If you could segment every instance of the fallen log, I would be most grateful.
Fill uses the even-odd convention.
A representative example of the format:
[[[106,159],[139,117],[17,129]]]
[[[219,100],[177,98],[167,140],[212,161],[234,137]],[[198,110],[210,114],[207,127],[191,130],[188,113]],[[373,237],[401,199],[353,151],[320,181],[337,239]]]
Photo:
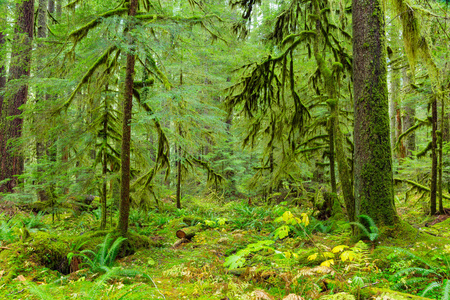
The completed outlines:
[[[179,239],[184,239],[191,240],[196,234],[196,233],[201,231],[201,228],[197,226],[192,226],[194,227],[189,227],[181,229],[182,230],[177,230],[176,235]]]

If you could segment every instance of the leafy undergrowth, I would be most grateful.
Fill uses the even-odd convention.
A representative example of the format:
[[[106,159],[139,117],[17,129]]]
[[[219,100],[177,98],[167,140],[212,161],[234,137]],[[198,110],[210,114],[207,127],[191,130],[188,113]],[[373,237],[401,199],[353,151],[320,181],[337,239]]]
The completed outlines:
[[[447,222],[437,223],[422,230],[434,234],[440,233],[438,238],[414,229],[404,223],[396,228],[378,228],[363,216],[359,225],[364,238],[359,241],[352,238],[350,225],[343,221],[336,220],[318,221],[311,216],[311,210],[295,207],[290,207],[283,203],[273,206],[249,205],[245,202],[215,203],[193,202],[188,208],[180,210],[169,209],[149,212],[133,211],[130,216],[130,234],[127,240],[120,239],[112,230],[100,232],[96,230],[98,215],[95,211],[76,217],[66,213],[53,223],[50,216],[21,213],[12,218],[5,215],[0,216],[0,299],[314,299],[367,299],[373,297],[380,299],[411,299],[412,295],[423,295],[430,298],[447,299],[450,291],[449,272],[450,248],[447,244]],[[184,228],[195,229],[195,236],[187,243],[177,243],[176,231]]]

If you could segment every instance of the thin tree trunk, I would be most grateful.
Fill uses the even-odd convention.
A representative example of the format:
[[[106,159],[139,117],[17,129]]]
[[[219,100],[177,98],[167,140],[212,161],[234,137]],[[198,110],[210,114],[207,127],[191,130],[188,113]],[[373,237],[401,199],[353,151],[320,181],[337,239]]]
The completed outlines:
[[[430,201],[430,215],[436,215],[437,182],[437,101],[435,95],[432,104],[432,149],[431,147],[432,155],[432,168],[431,172]]]
[[[415,120],[415,106],[407,102],[403,104],[404,113],[403,118],[403,132],[414,126]],[[402,74],[405,90],[405,95],[409,95],[412,90],[411,85],[414,81],[412,73],[408,68],[404,68]],[[413,132],[406,137],[406,156],[412,156],[412,151],[416,151],[415,133]]]
[[[3,31],[4,30],[3,25],[0,28],[0,157],[6,157],[4,150],[6,150],[6,145],[5,126],[2,125],[5,119],[3,116],[3,102],[4,104],[3,90],[6,84],[6,76],[5,72],[6,58],[1,54],[5,52],[5,45],[6,47],[5,39],[5,35]],[[0,162],[0,171],[5,169],[5,160],[1,159]],[[6,24],[5,18],[1,17],[0,20],[0,24]],[[3,177],[0,173],[0,178]]]
[[[22,132],[23,120],[20,116],[21,112],[20,107],[26,103],[28,92],[28,85],[23,82],[18,89],[12,92],[12,95],[7,97],[2,104],[2,123],[6,125],[1,127],[4,131],[1,145],[0,153],[2,161],[2,168],[0,174],[0,181],[10,179],[6,183],[0,186],[0,192],[7,192],[11,193],[18,184],[18,180],[16,176],[22,174],[24,166],[24,157],[19,153],[14,153],[11,144],[7,143],[8,140],[21,137]],[[31,56],[31,43],[33,38],[34,20],[34,1],[30,0],[16,4],[17,12],[17,20],[15,30],[15,34],[11,56],[10,75],[10,81],[17,80],[25,80],[30,76]]]
[[[178,209],[181,209],[181,188],[182,166],[181,162],[182,156],[182,150],[180,146],[179,146],[177,150],[178,154],[177,169],[177,176],[176,195],[176,205]],[[181,126],[179,123],[178,128],[178,132],[181,137],[182,134]]]
[[[107,140],[108,122],[108,118],[107,111],[108,107],[107,100],[107,95],[105,101],[105,117],[103,121],[103,150],[102,157],[103,155],[102,164],[102,174],[103,182],[102,186],[101,203],[101,220],[100,229],[103,230],[106,228],[107,218]],[[105,89],[108,90],[108,87]]]
[[[354,134],[355,153],[354,160],[355,203],[357,208],[360,207],[360,212],[369,216],[380,226],[396,224],[399,220],[394,203],[394,197],[391,146],[390,141],[389,106],[388,101],[386,55],[385,18],[381,0],[371,0],[365,1],[353,0],[352,5],[353,33],[353,64],[355,121]]]
[[[330,120],[329,133],[329,154],[330,170],[330,174],[331,188],[333,193],[337,193],[337,187],[335,169],[335,148],[334,146],[335,142],[334,133],[336,124],[335,123],[335,118],[331,118]]]
[[[334,133],[335,143],[336,159],[338,167],[339,178],[341,183],[343,195],[349,221],[354,221],[357,211],[355,206],[351,170],[348,164],[344,146],[344,139],[339,124],[339,99],[337,89],[338,84],[335,77],[339,77],[339,74],[335,75],[327,65],[325,60],[320,53],[319,46],[321,32],[320,20],[317,20],[315,31],[316,31],[316,36],[313,42],[313,50],[315,59],[319,69],[324,78],[325,90],[328,95],[329,99],[327,102],[330,107],[331,114],[330,118],[335,125],[333,135]],[[316,14],[320,16],[320,9],[317,2],[314,2]]]
[[[62,4],[63,0],[57,0],[56,3],[56,10],[57,20],[60,21],[61,21],[62,11]]]
[[[47,37],[47,10],[48,0],[39,0],[38,7],[38,21],[37,38],[43,39]],[[44,169],[42,167],[43,159],[45,155],[45,149],[44,144],[39,137],[37,137],[36,148],[36,157],[38,164],[38,178],[44,173]],[[39,188],[38,191],[38,196],[40,201],[44,202],[48,201],[49,198],[45,189]],[[36,104],[40,101],[48,98],[48,96],[41,92],[37,94],[36,100]],[[43,66],[43,61],[39,59],[37,64]],[[43,43],[39,43],[38,47],[42,47]],[[38,182],[41,184],[44,182]]]
[[[128,230],[128,226],[130,206],[130,155],[131,133],[132,106],[133,88],[135,69],[135,53],[128,53],[127,58],[124,99],[123,112],[122,148],[121,149],[121,162],[122,166],[121,171],[121,198],[119,212],[119,217],[118,228],[122,236],[126,235]],[[137,7],[137,0],[130,0],[130,5],[128,15],[131,17],[135,16]]]
[[[444,127],[445,107],[444,100],[442,97],[441,102],[441,133],[438,140],[439,144],[439,154],[438,175],[438,184],[439,206],[439,214],[444,214],[443,199],[443,184],[442,180],[443,166],[443,133]]]
[[[48,3],[48,12],[52,14],[55,12],[55,0],[49,0]]]

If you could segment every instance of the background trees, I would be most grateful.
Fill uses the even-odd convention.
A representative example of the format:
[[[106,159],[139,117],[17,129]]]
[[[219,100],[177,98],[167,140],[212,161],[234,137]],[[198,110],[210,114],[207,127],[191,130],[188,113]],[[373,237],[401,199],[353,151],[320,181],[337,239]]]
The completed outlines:
[[[13,114],[2,101],[2,149],[17,149],[13,156],[15,163],[2,159],[2,179],[13,178],[11,171],[25,160],[25,169],[14,171],[21,179],[17,195],[11,194],[13,186],[9,186],[8,197],[34,204],[41,193],[39,205],[54,212],[65,210],[88,194],[99,195],[102,209],[101,228],[108,228],[107,216],[115,213],[120,205],[146,209],[154,208],[174,196],[179,207],[193,195],[214,195],[220,198],[244,197],[283,198],[331,191],[339,195],[336,205],[343,204],[351,221],[361,212],[367,213],[379,223],[395,224],[394,194],[403,190],[417,191],[429,201],[430,214],[444,210],[444,204],[437,206],[434,196],[448,179],[446,157],[448,134],[448,116],[445,103],[448,71],[445,67],[446,39],[443,15],[439,2],[418,9],[403,1],[395,1],[387,8],[386,53],[383,41],[382,11],[377,9],[371,14],[381,22],[372,28],[381,35],[371,38],[358,36],[364,8],[346,1],[334,2],[316,1],[270,1],[259,4],[243,1],[234,2],[235,10],[218,0],[202,3],[183,1],[137,1],[135,17],[128,16],[130,8],[127,3],[106,3],[99,1],[78,1],[63,5],[61,1],[39,1],[36,44],[30,67],[23,69],[16,57],[29,61],[26,49],[18,57],[16,45],[25,45],[33,37],[2,45],[5,74],[27,69],[31,78],[10,79],[3,92],[4,99],[13,99],[14,91],[24,92],[31,100]],[[387,86],[391,88],[394,117],[390,125],[386,124]],[[12,122],[24,123],[21,139],[10,138],[7,133]],[[384,217],[369,208],[378,201],[389,210]],[[392,131],[393,159],[386,144],[388,127]],[[369,121],[366,103],[375,96],[371,110],[375,119]],[[376,172],[387,172],[378,178],[367,169],[377,160]],[[127,216],[125,208],[119,227],[125,233]],[[418,15],[431,31],[426,32],[421,29]],[[14,17],[11,7],[3,6],[9,18]],[[127,171],[128,131],[129,135],[130,165]],[[366,81],[381,83],[366,90]],[[1,32],[11,33],[11,27],[5,25]],[[393,176],[398,184],[396,192],[392,188]],[[9,116],[21,113],[23,117],[12,120]],[[128,106],[123,106],[123,97],[126,93]],[[358,60],[362,55],[369,60],[364,62]],[[395,37],[404,32],[402,41]]]

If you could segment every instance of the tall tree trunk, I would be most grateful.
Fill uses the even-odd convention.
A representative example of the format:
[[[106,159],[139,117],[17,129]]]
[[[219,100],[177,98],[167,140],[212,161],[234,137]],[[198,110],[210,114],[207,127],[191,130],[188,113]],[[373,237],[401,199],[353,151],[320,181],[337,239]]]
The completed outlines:
[[[56,3],[56,10],[57,20],[60,21],[61,21],[62,11],[62,4],[63,0],[57,0]]]
[[[329,135],[329,154],[330,170],[330,174],[331,188],[333,193],[337,193],[337,187],[335,169],[335,151],[334,147],[335,141],[334,135],[335,127],[334,118],[330,118]]]
[[[442,97],[441,102],[441,122],[440,126],[441,130],[440,134],[438,138],[439,146],[439,153],[438,174],[438,185],[439,207],[439,214],[444,214],[443,199],[443,181],[442,183],[443,177],[442,179],[443,173],[443,133],[444,127],[445,111],[445,107],[444,100]]]
[[[55,12],[55,0],[49,0],[48,3],[48,12],[52,14]]]
[[[353,66],[355,119],[354,136],[355,150],[354,175],[356,212],[360,207],[360,212],[369,216],[379,225],[392,225],[397,223],[399,219],[395,209],[394,198],[392,164],[389,125],[389,110],[387,86],[385,21],[382,0],[371,0],[365,1],[353,0],[352,5],[353,33]]]
[[[433,96],[433,100],[431,105],[432,113],[432,145],[431,149],[432,153],[432,162],[430,194],[430,214],[435,216],[436,212],[437,188],[437,103],[436,96]]]
[[[1,55],[3,53],[5,53],[5,49],[6,45],[5,40],[5,35],[3,31],[5,29],[3,24],[7,25],[6,24],[6,20],[2,17],[0,17],[0,24],[2,24],[0,28],[0,152],[1,158],[6,157],[4,152],[3,152],[6,148],[5,130],[5,126],[4,122],[7,120],[3,116],[3,102],[4,104],[3,90],[6,84],[6,76],[5,71],[6,60],[5,56]],[[4,161],[5,160],[1,159],[0,166],[0,170],[4,170]],[[5,13],[3,9],[0,13]],[[1,173],[0,177],[2,177]]]
[[[43,39],[47,37],[47,10],[48,0],[39,0],[38,7],[38,21],[37,38]],[[44,171],[42,167],[43,159],[45,154],[45,150],[44,143],[37,137],[36,150],[36,157],[38,164],[38,176],[39,178]],[[48,201],[48,196],[45,189],[40,188],[38,191],[39,200],[44,202]],[[44,100],[49,97],[45,93],[39,92],[36,98],[36,103],[42,100]],[[38,65],[43,65],[42,60],[38,60]],[[44,45],[41,43],[39,43],[38,47],[42,47]]]
[[[23,119],[19,117],[21,113],[20,107],[26,103],[28,92],[28,83],[22,82],[17,90],[12,91],[11,95],[6,97],[2,105],[2,115],[1,120],[3,133],[0,134],[3,138],[0,151],[2,162],[0,177],[0,181],[10,179],[6,183],[0,186],[0,192],[13,192],[13,188],[18,185],[18,180],[16,176],[22,174],[24,166],[24,160],[22,155],[18,153],[13,153],[11,144],[7,143],[8,140],[21,137],[23,123]],[[33,38],[34,20],[34,1],[30,0],[16,4],[17,14],[17,20],[15,30],[15,34],[11,56],[10,75],[10,81],[17,80],[25,80],[30,76],[31,56],[31,43]]]
[[[177,174],[176,195],[176,205],[177,209],[181,209],[181,184],[182,178],[181,180],[182,174],[182,166],[181,162],[182,156],[182,150],[180,145],[179,145],[176,151],[178,152],[177,163]],[[181,87],[183,84],[183,72],[181,68],[180,73],[180,77],[179,79]],[[182,133],[181,123],[178,123],[178,133],[181,139]]]
[[[356,215],[351,172],[350,166],[348,165],[346,152],[345,154],[344,139],[339,124],[339,100],[338,93],[339,71],[335,73],[328,66],[321,54],[319,48],[321,32],[321,27],[320,20],[317,20],[315,31],[317,32],[313,42],[313,51],[316,62],[321,73],[324,78],[325,90],[328,95],[329,99],[327,103],[330,107],[330,116],[331,122],[335,125],[333,134],[335,141],[336,161],[337,161],[339,177],[341,183],[343,195],[349,221],[354,221]],[[320,9],[317,2],[314,0],[316,15],[321,16]]]
[[[414,125],[415,121],[415,108],[412,104],[407,101],[406,100],[403,104],[404,113],[403,118],[403,131],[406,131]],[[403,80],[404,84],[405,95],[408,96],[412,91],[411,85],[414,81],[412,73],[408,68],[403,68],[402,73]],[[405,148],[407,156],[412,156],[412,151],[416,151],[415,133],[413,132],[406,137],[406,142]]]
[[[176,194],[176,205],[177,209],[181,209],[181,189],[182,165],[181,161],[182,157],[182,150],[180,146],[178,146],[177,150],[178,154],[177,167],[177,175]],[[182,133],[181,129],[181,125],[178,125],[179,136],[180,134],[180,137]]]
[[[128,230],[128,226],[130,206],[130,155],[131,133],[132,106],[133,88],[135,69],[135,53],[128,53],[127,58],[124,99],[123,112],[122,146],[121,149],[121,199],[120,203],[118,228],[122,236],[125,236]],[[130,0],[130,4],[128,14],[128,16],[133,17],[135,16],[137,7],[137,0]],[[132,22],[132,19],[127,21]]]

